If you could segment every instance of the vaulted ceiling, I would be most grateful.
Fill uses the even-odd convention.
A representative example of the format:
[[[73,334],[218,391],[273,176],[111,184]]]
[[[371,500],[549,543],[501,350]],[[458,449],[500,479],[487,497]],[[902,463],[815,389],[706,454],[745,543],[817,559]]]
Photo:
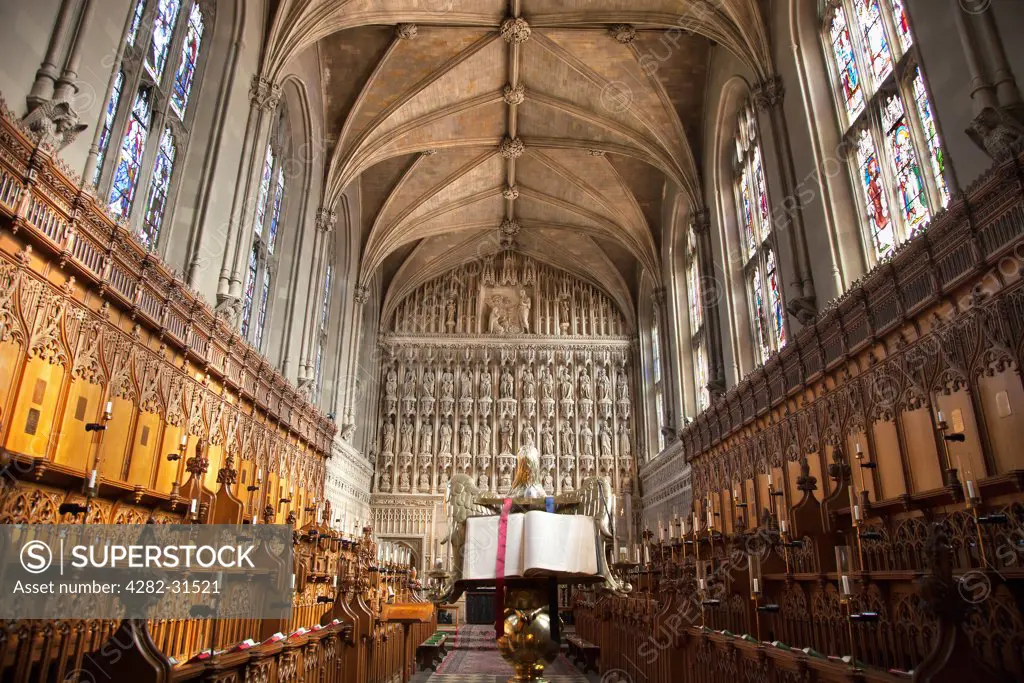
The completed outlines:
[[[282,0],[276,11],[263,70],[271,75],[300,51],[315,45],[319,57],[329,152],[325,205],[336,205],[345,192],[358,182],[362,254],[358,281],[366,284],[379,270],[395,296],[438,274],[441,262],[449,267],[509,240],[554,264],[579,271],[620,299],[634,297],[640,268],[659,273],[666,182],[676,185],[692,202],[701,203],[699,163],[708,61],[713,42],[731,50],[757,74],[767,70],[767,46],[756,0]]]

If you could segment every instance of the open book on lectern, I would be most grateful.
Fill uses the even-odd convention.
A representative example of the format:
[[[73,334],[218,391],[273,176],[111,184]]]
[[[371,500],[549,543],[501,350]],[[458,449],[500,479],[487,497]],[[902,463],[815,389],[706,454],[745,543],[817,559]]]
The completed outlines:
[[[553,575],[566,577],[595,575],[598,571],[595,525],[593,517],[581,515],[561,515],[538,511],[510,514],[507,521],[504,578],[548,576]],[[472,517],[467,520],[463,579],[468,580],[496,580],[497,558],[500,516]]]

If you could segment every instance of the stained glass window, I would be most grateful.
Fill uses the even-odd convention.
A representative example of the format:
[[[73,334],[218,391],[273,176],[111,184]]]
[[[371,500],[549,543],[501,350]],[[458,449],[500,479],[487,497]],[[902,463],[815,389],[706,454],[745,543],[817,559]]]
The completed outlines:
[[[282,203],[285,186],[285,178],[283,166],[279,166],[277,175],[277,179],[268,238],[268,250],[270,254],[274,253],[281,212]]]
[[[260,302],[257,320],[257,325],[255,330],[254,345],[258,350],[262,348],[263,335],[265,328],[270,289],[270,271],[264,267],[262,284],[260,294]]]
[[[652,342],[652,360],[654,379],[656,383],[661,381],[661,366],[660,361],[661,353],[660,351],[659,326],[656,318],[651,332]]]
[[[182,48],[181,62],[176,73],[173,86],[170,105],[180,119],[184,117],[193,83],[204,29],[202,13],[197,1],[193,6],[190,14],[184,42]]]
[[[273,176],[274,158],[272,146],[268,144],[266,152],[264,165],[257,197],[256,212],[254,222],[254,229],[257,236],[262,235],[264,221],[266,216],[266,212],[271,180]]]
[[[878,258],[887,255],[894,246],[895,238],[890,218],[887,199],[881,176],[881,171],[874,143],[869,130],[863,129],[860,134],[857,144],[857,156],[867,212],[867,217],[876,254]]]
[[[134,45],[142,20],[145,8],[146,0],[137,0],[132,17],[132,19],[126,39],[127,44]]]
[[[844,104],[848,114],[844,131],[857,152],[851,158],[851,175],[861,201],[869,264],[891,253],[895,246],[928,223],[937,207],[948,205],[950,193],[944,174],[948,160],[938,134],[934,113],[917,60],[916,51],[905,0],[833,0],[823,34],[826,53],[840,77],[836,83],[837,99]],[[869,96],[859,95],[857,108],[850,108],[850,91],[845,75],[850,69],[869,74],[872,85]],[[847,17],[853,16],[855,40],[849,40]],[[895,72],[899,77],[894,84],[890,76]]]
[[[755,145],[752,150],[753,157],[752,162],[754,185],[754,189],[758,210],[758,221],[759,225],[758,238],[761,241],[770,229],[769,206],[763,168],[762,165],[760,147]]]
[[[174,138],[168,126],[162,135],[152,178],[146,213],[142,228],[139,232],[139,238],[141,242],[148,250],[156,246],[166,209],[166,202],[175,159],[176,149]]]
[[[831,46],[839,73],[839,79],[842,86],[843,99],[848,117],[850,121],[856,119],[864,109],[865,102],[858,69],[854,55],[852,43],[844,9],[840,6],[835,9],[832,17],[830,27]]]
[[[317,390],[321,388],[322,374],[323,346],[321,342],[319,345],[318,343],[315,365],[315,382]]]
[[[740,191],[741,195],[740,206],[744,230],[745,245],[748,256],[756,251],[757,245],[757,237],[754,224],[753,211],[753,203],[750,179],[748,171],[744,168],[741,175],[740,182]]]
[[[655,403],[657,426],[656,424],[659,453],[665,449],[665,437],[660,427],[664,424],[664,418],[663,397],[660,388],[655,397]]]
[[[702,340],[696,348],[695,353],[694,372],[694,376],[696,388],[696,405],[698,412],[707,408],[709,404],[709,393],[707,387],[709,382],[707,356]]]
[[[254,243],[250,253],[246,285],[243,296],[243,304],[241,320],[241,331],[244,336],[248,336],[254,300],[254,289],[257,278],[259,265],[259,247],[258,243]]]
[[[782,348],[786,343],[785,320],[785,312],[783,307],[781,290],[773,251],[769,247],[765,252],[769,303],[769,308],[772,318],[773,330],[777,347]]]
[[[908,230],[912,231],[929,220],[929,215],[922,175],[901,99],[895,95],[887,99],[883,111],[883,122],[886,128],[886,137],[892,174],[896,181],[897,196]]]
[[[691,258],[687,270],[687,289],[690,311],[690,323],[691,327],[694,331],[702,325],[702,313],[700,283],[699,272],[695,258]]]
[[[144,87],[139,90],[132,108],[127,130],[122,144],[120,157],[114,172],[112,187],[108,202],[108,208],[116,217],[125,217],[129,215],[137,187],[139,172],[144,152],[151,115],[151,94],[149,89]]]
[[[323,302],[321,314],[321,328],[325,330],[328,322],[330,307],[330,303],[333,274],[333,265],[328,263],[326,270],[323,295]]]
[[[895,26],[899,39],[901,47],[904,51],[908,50],[913,44],[913,39],[910,28],[909,22],[904,5],[904,0],[889,0],[891,4],[893,18]]]
[[[916,68],[914,73],[913,86],[917,109],[921,124],[928,146],[928,154],[935,183],[939,193],[943,207],[947,206],[950,200],[950,193],[945,178],[945,153],[938,135],[933,112],[920,69]]]
[[[875,90],[887,76],[893,71],[893,61],[878,0],[854,0],[855,10],[867,51],[868,58],[874,80]]]
[[[109,144],[112,130],[119,104],[125,78],[123,71],[119,71],[115,79],[113,88],[104,113],[98,146],[97,162],[94,172],[93,185],[98,184]]]
[[[152,38],[145,62],[145,67],[155,81],[160,82],[166,62],[180,6],[180,0],[157,0],[157,5],[153,20]]]
[[[772,347],[765,319],[765,302],[761,274],[756,266],[751,271],[749,282],[752,308],[752,316],[754,328],[755,343],[759,354],[758,363],[763,364],[771,353]]]

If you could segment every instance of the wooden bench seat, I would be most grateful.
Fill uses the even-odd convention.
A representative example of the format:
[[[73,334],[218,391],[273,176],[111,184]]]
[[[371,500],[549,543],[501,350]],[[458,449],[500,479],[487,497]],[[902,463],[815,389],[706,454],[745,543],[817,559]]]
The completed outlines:
[[[568,645],[568,658],[572,661],[585,672],[589,671],[599,672],[598,666],[600,655],[600,647],[575,634],[566,635],[566,641]]]
[[[441,632],[437,632],[417,647],[416,654],[417,670],[424,670],[429,669],[436,672],[437,667],[444,658],[447,653],[447,642],[448,636]]]

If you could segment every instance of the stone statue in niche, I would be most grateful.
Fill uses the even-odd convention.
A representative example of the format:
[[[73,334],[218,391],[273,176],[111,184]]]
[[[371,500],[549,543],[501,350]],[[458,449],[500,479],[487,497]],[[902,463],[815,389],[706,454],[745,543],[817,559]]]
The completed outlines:
[[[536,433],[535,429],[531,424],[527,423],[521,432],[522,445],[531,447],[535,446],[535,439]]]
[[[454,392],[454,376],[450,371],[446,371],[442,374],[441,389],[441,397],[444,399],[449,399],[453,398]]]
[[[534,400],[536,395],[535,380],[534,374],[528,365],[524,370],[522,377],[523,394],[524,400]]]
[[[491,394],[491,377],[489,369],[485,368],[481,373],[480,378],[480,394],[481,398],[490,398]]]
[[[423,376],[423,380],[422,380],[425,397],[433,398],[435,387],[435,376],[432,370],[428,367]]]
[[[610,400],[610,380],[604,368],[599,368],[598,371],[597,382],[598,400],[603,402]]]
[[[401,447],[404,452],[411,452],[413,445],[412,441],[413,437],[413,426],[411,420],[406,420],[401,427]]]
[[[462,374],[460,399],[472,399],[473,389],[473,380],[471,370],[465,369]]]
[[[390,471],[386,471],[381,474],[379,486],[381,491],[386,493],[391,491],[392,485],[392,479]]]
[[[448,299],[445,308],[445,324],[446,330],[450,333],[454,331],[455,325],[455,315],[456,305],[454,299]]]
[[[561,397],[563,401],[573,401],[573,382],[569,370],[567,366],[563,366],[560,371],[560,385]]]
[[[586,456],[593,456],[593,445],[594,435],[588,423],[584,423],[580,434],[582,449],[582,454]]]
[[[553,377],[548,366],[542,366],[541,375],[541,394],[543,400],[553,400],[554,390],[554,382]]]
[[[393,368],[388,370],[385,385],[385,397],[389,399],[397,399],[397,374]]]
[[[562,486],[563,492],[572,492],[574,489],[572,481],[572,476],[570,472],[566,472],[563,477]]]
[[[511,424],[509,420],[503,420],[500,429],[502,440],[502,454],[513,454],[513,432]]]
[[[621,457],[630,455],[630,430],[627,424],[621,424],[619,431],[620,446],[619,448]]]
[[[542,441],[542,454],[547,455],[554,455],[554,439],[553,430],[549,423],[547,421],[541,429]]]
[[[514,378],[508,366],[505,366],[502,372],[500,380],[500,397],[503,399],[508,399],[513,398],[514,388]]]
[[[488,474],[481,472],[478,477],[477,485],[480,490],[485,490],[485,491],[489,489],[489,483]]]
[[[612,448],[611,429],[607,423],[602,423],[600,430],[600,435],[601,453],[602,457],[612,457]]]
[[[520,325],[523,333],[529,333],[529,320],[532,303],[524,287],[519,289],[519,305],[518,303]]]
[[[383,446],[382,453],[394,453],[395,428],[392,422],[389,418],[385,422],[383,430]]]
[[[432,453],[432,447],[433,427],[431,422],[427,421],[422,424],[420,434],[420,453]]]
[[[617,375],[616,384],[616,388],[617,398],[620,402],[629,400],[628,391],[628,385],[625,373],[620,370]]]
[[[547,493],[552,493],[554,489],[554,481],[550,471],[546,471],[543,477],[542,482],[544,488]]]
[[[590,374],[585,369],[580,371],[579,378],[579,384],[580,398],[587,401],[592,400],[593,386]]]
[[[438,491],[443,492],[446,490],[449,482],[449,475],[447,469],[442,469],[439,474],[438,483]]]
[[[560,441],[561,453],[569,455],[573,454],[575,451],[575,435],[571,425],[568,420],[563,420],[560,429]]]
[[[450,453],[453,433],[452,428],[449,422],[445,421],[439,429],[440,441],[439,453]]]
[[[490,455],[491,450],[491,437],[492,431],[490,426],[486,421],[479,427],[479,444],[478,453]]]
[[[568,334],[571,324],[570,305],[568,296],[563,295],[559,299],[559,310],[560,328],[562,334]]]
[[[409,369],[406,372],[403,387],[403,397],[407,399],[415,399],[415,378],[413,370]]]
[[[460,448],[462,453],[470,453],[472,442],[472,431],[468,423],[464,420],[461,425],[459,430]]]
[[[404,470],[400,473],[399,480],[399,490],[402,492],[409,492],[411,487],[409,473]]]

